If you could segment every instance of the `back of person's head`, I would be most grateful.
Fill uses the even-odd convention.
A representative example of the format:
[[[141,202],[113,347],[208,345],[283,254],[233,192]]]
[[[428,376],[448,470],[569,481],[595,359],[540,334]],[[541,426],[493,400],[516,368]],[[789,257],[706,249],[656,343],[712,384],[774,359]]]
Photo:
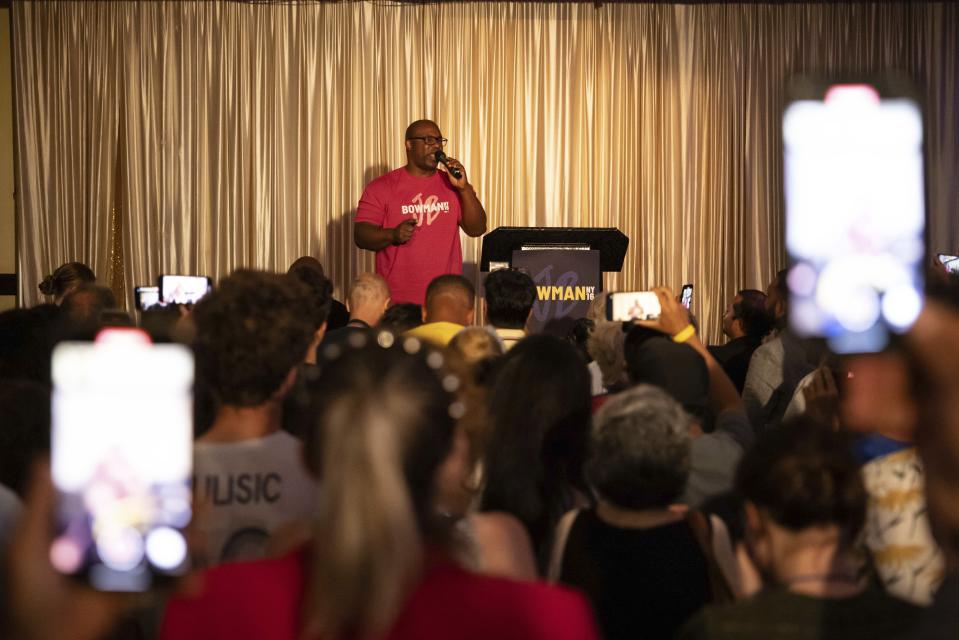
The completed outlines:
[[[309,310],[307,314],[316,330],[327,322],[332,303],[333,285],[325,276],[321,267],[318,269],[308,263],[297,266],[296,262],[288,271],[288,275],[305,285],[304,303]]]
[[[475,294],[475,289],[471,282],[462,276],[453,274],[446,274],[434,278],[427,287],[425,299],[425,322],[435,322],[444,321],[464,325],[472,324],[474,312]]]
[[[177,305],[170,305],[164,306],[156,305],[141,312],[140,319],[140,327],[149,334],[153,343],[168,343],[177,341],[177,325],[181,318],[181,313]]]
[[[377,326],[382,329],[392,332],[399,335],[411,329],[421,325],[423,322],[423,310],[420,305],[413,303],[399,303],[391,306],[385,311],[383,316]]]
[[[302,362],[314,336],[315,318],[310,315],[311,308],[305,301],[309,296],[307,289],[296,279],[271,273],[240,270],[221,281],[216,289],[198,302],[193,312],[197,332],[194,344],[198,377],[204,380],[219,403],[240,406],[257,406],[269,400],[282,386],[293,367]]]
[[[0,380],[0,414],[2,421],[0,432],[0,483],[24,498],[32,465],[36,457],[48,453],[50,445],[50,392],[48,387],[32,380]]]
[[[17,308],[0,313],[0,379],[28,379],[49,387],[51,383],[51,360],[52,352],[56,344],[68,335],[67,327],[62,309],[52,304],[44,304],[29,309]]]
[[[617,322],[599,321],[589,335],[586,345],[590,355],[600,368],[604,386],[612,388],[623,382],[626,377],[626,365],[624,353],[625,334],[622,323]]]
[[[637,510],[665,507],[674,502],[683,492],[689,472],[691,439],[689,432],[691,420],[682,407],[663,390],[649,385],[639,385],[616,395],[603,405],[594,417],[590,453],[586,467],[586,477],[590,484],[602,498],[618,507]]]
[[[709,427],[708,403],[709,375],[705,361],[691,346],[675,342],[658,332],[638,326],[629,329],[624,341],[624,352],[628,377],[631,384],[651,384],[662,388],[681,404],[686,411],[705,428]]]
[[[462,360],[471,365],[487,359],[502,356],[504,352],[503,346],[497,337],[483,327],[467,327],[456,334],[448,345],[448,349],[456,353]]]
[[[101,317],[105,311],[117,308],[116,301],[114,294],[109,288],[89,283],[84,283],[73,288],[63,299],[61,306],[69,322],[81,332],[94,332],[101,324]]]
[[[38,286],[40,292],[45,295],[54,297],[54,302],[59,304],[67,293],[78,286],[85,283],[92,283],[96,282],[96,276],[88,266],[80,262],[69,262],[59,266],[52,274],[46,276]]]
[[[352,317],[360,317],[371,325],[375,325],[380,321],[390,302],[390,293],[388,285],[384,278],[374,273],[363,273],[358,276],[351,285],[348,297],[349,310]]]
[[[812,527],[837,526],[846,545],[851,544],[863,526],[867,502],[867,494],[861,477],[860,466],[853,453],[850,441],[846,435],[803,416],[776,429],[763,433],[752,448],[746,452],[737,470],[736,487],[743,498],[784,528],[796,532]]]
[[[588,341],[596,325],[595,321],[588,318],[577,318],[572,324],[566,337],[569,342],[576,348],[587,363],[591,362],[593,359],[588,347]]]
[[[606,313],[607,301],[609,293],[607,292],[602,292],[595,294],[594,298],[589,304],[586,315],[587,319],[591,320],[595,323],[607,321]]]
[[[738,292],[739,301],[733,303],[733,316],[740,321],[743,330],[747,336],[756,337],[766,336],[771,327],[771,319],[766,309],[766,294],[758,290],[752,289],[745,289]]]
[[[484,286],[487,315],[490,324],[498,328],[521,329],[525,327],[537,296],[535,284],[529,275],[516,269],[499,269],[491,272],[487,277]]]
[[[421,574],[425,546],[443,546],[446,535],[433,507],[437,470],[449,452],[454,430],[451,408],[453,397],[445,390],[439,374],[442,357],[414,339],[403,340],[383,331],[375,336],[358,335],[364,346],[347,350],[332,361],[320,361],[312,398],[317,427],[306,448],[322,483],[312,575],[310,612],[315,617],[307,623],[307,630],[326,637],[370,637],[385,632],[394,620]]]
[[[131,315],[125,310],[117,308],[113,308],[105,310],[100,314],[99,321],[101,328],[136,327],[136,325]]]
[[[585,490],[583,466],[589,435],[591,401],[589,376],[585,363],[574,347],[561,339],[545,335],[535,335],[523,339],[505,355],[494,381],[489,403],[492,431],[486,453],[484,488],[481,506],[482,511],[505,511],[517,517],[528,530],[542,566],[553,527],[564,512],[572,506],[576,490]]]
[[[326,277],[324,269],[321,263],[315,258],[311,256],[301,256],[294,261],[290,266],[287,273],[291,275],[296,271],[305,270],[309,270],[319,274],[321,276]]]

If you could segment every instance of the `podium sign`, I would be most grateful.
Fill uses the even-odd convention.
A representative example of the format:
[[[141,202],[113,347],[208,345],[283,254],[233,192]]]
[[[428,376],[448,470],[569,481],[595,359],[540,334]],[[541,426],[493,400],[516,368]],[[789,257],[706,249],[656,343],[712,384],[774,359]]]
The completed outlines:
[[[594,250],[546,250],[513,251],[511,265],[525,270],[533,279],[537,289],[537,297],[528,327],[531,333],[545,333],[566,336],[576,319],[585,317],[592,301],[601,288],[600,251]]]

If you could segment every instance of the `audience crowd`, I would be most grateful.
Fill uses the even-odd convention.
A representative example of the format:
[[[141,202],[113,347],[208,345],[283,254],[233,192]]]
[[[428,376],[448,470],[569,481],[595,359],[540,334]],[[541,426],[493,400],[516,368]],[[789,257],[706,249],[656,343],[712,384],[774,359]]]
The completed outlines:
[[[371,273],[356,277],[340,304],[319,260],[303,256],[284,274],[238,269],[193,306],[163,306],[129,316],[85,264],[62,264],[39,285],[51,303],[0,313],[0,638],[219,639],[406,638],[693,639],[946,638],[959,630],[959,287],[943,272],[929,272],[925,310],[911,331],[885,353],[839,358],[789,332],[786,271],[778,272],[765,289],[738,289],[721,319],[726,344],[704,345],[694,318],[667,287],[654,289],[663,311],[655,321],[609,322],[602,294],[565,339],[528,331],[537,289],[528,273],[506,268],[489,273],[480,292],[463,276],[443,275],[430,282],[423,305],[393,304],[386,280]],[[139,595],[99,591],[51,568],[57,495],[49,469],[53,349],[64,341],[89,341],[114,327],[190,348],[195,361],[190,572]]]

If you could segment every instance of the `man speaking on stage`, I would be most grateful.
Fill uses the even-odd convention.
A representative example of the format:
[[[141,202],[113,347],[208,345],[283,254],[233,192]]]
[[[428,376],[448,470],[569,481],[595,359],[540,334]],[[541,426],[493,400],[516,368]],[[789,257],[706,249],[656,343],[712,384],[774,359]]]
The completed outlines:
[[[468,236],[477,237],[486,232],[486,213],[467,177],[464,167],[458,160],[446,157],[442,150],[447,142],[436,123],[429,120],[418,120],[408,126],[405,136],[407,164],[372,181],[366,188],[360,200],[355,217],[354,242],[358,247],[376,252],[376,272],[388,282],[393,303],[410,302],[422,305],[428,283],[438,275],[462,273],[462,253],[458,229],[462,228]],[[445,170],[437,170],[442,162]]]

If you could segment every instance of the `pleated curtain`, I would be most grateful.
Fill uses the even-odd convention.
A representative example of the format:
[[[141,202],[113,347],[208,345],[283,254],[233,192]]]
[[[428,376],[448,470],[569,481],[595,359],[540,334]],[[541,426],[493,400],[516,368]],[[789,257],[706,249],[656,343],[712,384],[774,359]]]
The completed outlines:
[[[719,340],[722,311],[739,288],[762,288],[784,264],[781,117],[789,78],[801,74],[869,74],[897,70],[914,79],[924,96],[931,250],[953,251],[959,244],[959,7],[946,3],[819,4],[638,4],[455,2],[416,5],[378,2],[87,2],[13,2],[13,41],[20,304],[39,303],[38,281],[63,261],[83,260],[132,308],[132,287],[152,283],[160,273],[195,273],[221,278],[240,266],[283,271],[300,255],[315,255],[327,267],[341,297],[356,274],[373,269],[373,256],[352,244],[352,216],[365,183],[405,162],[402,133],[409,122],[424,117],[436,120],[450,141],[446,152],[462,161],[489,215],[489,226],[612,226],[631,238],[623,271],[604,278],[609,291],[696,283],[695,312],[709,341]],[[462,236],[467,275],[479,282],[480,240]]]

